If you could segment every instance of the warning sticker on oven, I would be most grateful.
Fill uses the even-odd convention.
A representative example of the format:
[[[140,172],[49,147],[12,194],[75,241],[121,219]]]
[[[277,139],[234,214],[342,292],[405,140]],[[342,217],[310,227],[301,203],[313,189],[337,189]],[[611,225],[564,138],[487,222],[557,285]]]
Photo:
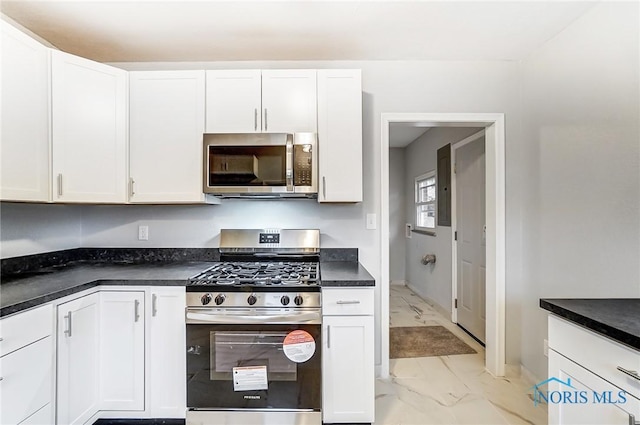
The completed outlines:
[[[267,366],[248,366],[246,367],[233,367],[233,373],[234,391],[268,390],[267,370]]]
[[[283,351],[287,358],[294,362],[299,363],[305,362],[311,358],[315,352],[316,346],[313,336],[304,330],[296,330],[289,333],[285,338],[283,342]]]

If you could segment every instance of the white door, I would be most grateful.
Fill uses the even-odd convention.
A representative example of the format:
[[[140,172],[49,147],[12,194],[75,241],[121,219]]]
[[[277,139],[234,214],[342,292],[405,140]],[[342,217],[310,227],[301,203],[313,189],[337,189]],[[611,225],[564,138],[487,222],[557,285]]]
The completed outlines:
[[[455,149],[455,172],[457,253],[457,323],[481,341],[485,341],[486,303],[486,259],[485,250],[486,242],[485,219],[485,136],[480,138]]]
[[[374,365],[373,316],[323,316],[323,347],[322,351],[323,401],[323,422],[334,423],[372,422],[374,418],[374,382],[373,373]]]
[[[147,365],[147,410],[152,417],[159,418],[184,418],[186,414],[186,344],[185,303],[185,287],[159,287],[147,292],[147,330],[148,340],[146,361]]]
[[[316,76],[316,70],[262,70],[262,122],[263,132],[278,133],[309,132],[317,133]]]
[[[206,133],[242,133],[261,132],[261,70],[211,70],[206,72]]]
[[[362,107],[361,72],[358,68],[354,70],[317,70],[318,86],[318,147],[319,154],[318,165],[319,191],[318,202],[362,202]]]
[[[72,424],[83,424],[98,411],[99,343],[99,294],[95,293],[60,305],[57,310],[58,329],[57,334],[57,424],[61,425]]]
[[[124,203],[126,199],[127,92],[127,72],[123,70],[55,50],[51,52],[52,92],[52,166],[54,182],[53,200],[61,202],[105,202]]]
[[[205,86],[204,71],[150,71],[150,72],[130,72],[130,187],[129,200],[133,203],[144,203],[161,202],[165,203],[199,202],[203,200],[202,182],[203,176],[203,163],[202,159],[205,105]]]
[[[49,201],[49,56],[48,49],[5,22],[0,21],[2,33],[1,50],[1,105],[0,184],[0,199],[5,200],[28,201]]]
[[[100,292],[100,410],[117,410],[140,411],[144,410],[144,292]]]

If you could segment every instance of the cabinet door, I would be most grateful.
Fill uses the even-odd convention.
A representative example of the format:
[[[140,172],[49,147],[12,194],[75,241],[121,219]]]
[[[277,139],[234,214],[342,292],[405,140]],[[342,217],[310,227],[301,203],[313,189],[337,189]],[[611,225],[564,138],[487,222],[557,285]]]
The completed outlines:
[[[57,424],[82,424],[98,411],[99,345],[99,293],[94,293],[58,306],[57,319],[58,324],[57,343]]]
[[[100,292],[100,410],[117,410],[144,411],[144,292]]]
[[[0,168],[0,199],[19,201],[49,201],[49,58],[48,49],[5,22],[0,21],[2,35],[1,74],[1,107]]]
[[[315,133],[317,129],[316,80],[316,70],[262,70],[262,128],[263,132],[278,133],[309,132]]]
[[[58,51],[52,51],[52,124],[53,178],[54,182],[53,200],[63,202],[105,202],[122,203],[126,201],[126,171],[127,75],[126,71]]]
[[[261,132],[261,70],[212,70],[206,72],[206,133],[242,133]]]
[[[0,411],[0,424],[17,424],[24,420],[50,403],[52,399],[53,355],[53,340],[48,336],[0,358]],[[49,415],[44,423],[51,423],[53,418]]]
[[[148,340],[147,345],[147,409],[151,417],[162,418],[184,418],[186,414],[186,364],[185,291],[183,287],[176,288],[167,287],[163,288],[152,288],[147,294],[147,305],[150,306],[148,314],[147,329]]]
[[[361,70],[318,70],[318,149],[319,185],[318,202],[361,202],[363,198],[362,178],[362,113]]]
[[[571,388],[554,380],[550,382],[546,388],[542,388],[543,393],[549,400],[548,405],[549,425],[587,425],[614,424],[625,425],[629,424],[631,414],[640,419],[640,401],[627,392],[622,399],[619,394],[623,389],[617,387],[593,373],[554,351],[549,349],[549,376],[570,384]],[[598,403],[594,393],[598,394],[599,400]]]
[[[131,72],[130,77],[130,185],[129,201],[137,203],[163,202],[161,203],[199,202],[203,200],[203,180],[202,139],[204,131],[205,91],[204,71],[161,71],[159,72]]]
[[[374,422],[374,365],[373,316],[323,316],[323,351],[322,355],[323,371],[323,422],[333,423]]]

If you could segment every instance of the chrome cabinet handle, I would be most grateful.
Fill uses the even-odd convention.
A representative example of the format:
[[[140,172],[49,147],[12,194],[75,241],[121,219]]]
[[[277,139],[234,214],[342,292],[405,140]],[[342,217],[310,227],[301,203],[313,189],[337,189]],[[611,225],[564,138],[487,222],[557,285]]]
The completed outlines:
[[[61,197],[63,195],[63,191],[62,184],[63,176],[62,174],[58,174],[57,179],[57,186],[58,192],[57,190],[58,196],[59,197]]]
[[[139,300],[135,300],[134,305],[134,322],[138,322],[140,317],[139,312],[140,301]]]
[[[72,313],[70,310],[67,315],[63,316],[65,317],[63,318],[67,320],[67,328],[64,332],[64,334],[68,337],[72,337]]]
[[[626,369],[619,366],[618,365],[617,370],[618,370],[635,379],[640,381],[640,375],[637,371],[629,370]]]
[[[326,179],[324,175],[322,178],[322,182],[323,190],[322,188],[323,194],[323,199],[327,200],[326,199]]]
[[[327,328],[327,348],[330,348],[330,325],[328,325]]]
[[[360,304],[360,301],[358,300],[338,300],[336,303],[339,305],[356,304]]]
[[[254,131],[257,131],[257,108],[254,108]]]
[[[134,184],[135,182],[133,178],[130,178],[129,181],[129,189],[130,197],[133,197],[135,194],[134,188]]]
[[[635,420],[635,416],[633,414],[629,414],[629,420],[628,424],[631,425],[640,425],[640,422],[638,422]]]
[[[266,132],[268,128],[267,112],[267,108],[265,108],[264,111],[264,128]]]
[[[152,294],[152,316],[155,317],[157,313],[157,296],[156,294]]]

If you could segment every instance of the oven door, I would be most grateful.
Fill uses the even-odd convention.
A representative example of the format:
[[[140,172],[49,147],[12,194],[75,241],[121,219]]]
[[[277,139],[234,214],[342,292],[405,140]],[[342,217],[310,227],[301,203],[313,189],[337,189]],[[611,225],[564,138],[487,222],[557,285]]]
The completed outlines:
[[[281,323],[291,321],[292,313],[278,314],[256,311],[249,314],[209,314],[205,310],[195,311],[187,309],[187,405],[190,410],[262,409],[321,411],[321,337],[320,312],[315,313],[305,312],[302,323]],[[309,318],[317,313],[317,321]]]

